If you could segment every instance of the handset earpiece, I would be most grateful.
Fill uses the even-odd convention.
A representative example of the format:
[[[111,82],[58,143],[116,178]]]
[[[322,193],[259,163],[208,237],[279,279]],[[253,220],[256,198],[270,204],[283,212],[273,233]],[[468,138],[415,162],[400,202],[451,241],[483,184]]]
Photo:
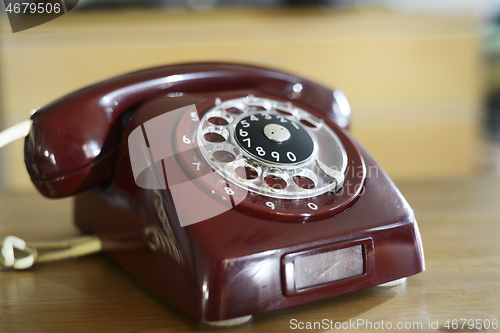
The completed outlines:
[[[344,128],[348,126],[350,112],[341,91],[334,91],[305,79],[292,75],[264,68],[246,65],[219,63],[199,63],[165,66],[136,72],[116,77],[87,87],[66,96],[38,110],[32,117],[33,124],[30,133],[25,140],[25,162],[32,181],[43,195],[54,198],[73,195],[103,183],[112,177],[115,161],[123,130],[123,124],[131,112],[143,102],[149,99],[170,94],[174,96],[243,90],[252,90],[298,101],[324,112],[326,116]]]

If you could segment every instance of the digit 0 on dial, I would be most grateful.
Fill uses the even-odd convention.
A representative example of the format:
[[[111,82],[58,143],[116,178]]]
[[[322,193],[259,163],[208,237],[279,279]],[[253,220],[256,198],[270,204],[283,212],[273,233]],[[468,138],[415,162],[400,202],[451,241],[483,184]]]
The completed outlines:
[[[235,135],[236,141],[242,149],[254,158],[270,163],[280,165],[296,165],[307,160],[312,156],[315,146],[314,142],[311,136],[303,127],[297,124],[294,120],[285,118],[283,115],[278,115],[267,112],[259,114],[251,114],[241,119],[237,124],[235,130]]]
[[[199,125],[193,118],[190,128],[196,132],[194,136],[201,157],[225,182],[249,192],[246,199],[235,207],[256,214],[291,220],[319,219],[345,209],[360,193],[365,174],[364,163],[359,153],[345,133],[318,111],[312,110],[304,105],[299,106],[285,100],[279,100],[274,97],[230,95],[217,97],[203,102],[196,106],[200,114]],[[184,117],[186,124],[178,123],[184,134],[192,117]],[[351,174],[347,172],[350,166],[360,171]],[[185,163],[187,168],[192,169],[192,165]],[[197,123],[197,128],[193,129],[192,123]]]

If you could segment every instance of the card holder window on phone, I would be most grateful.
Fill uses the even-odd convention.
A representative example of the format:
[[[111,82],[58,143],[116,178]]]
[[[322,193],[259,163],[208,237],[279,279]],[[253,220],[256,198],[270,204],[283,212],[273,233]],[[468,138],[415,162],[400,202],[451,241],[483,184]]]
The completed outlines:
[[[349,132],[350,107],[344,94],[292,74],[254,66],[225,63],[195,63],[161,67],[128,74],[95,84],[64,97],[38,110],[32,117],[32,128],[25,141],[25,162],[33,183],[43,195],[53,198],[75,195],[75,222],[82,231],[99,235],[107,254],[147,285],[194,318],[207,322],[244,321],[254,314],[305,303],[399,280],[422,271],[425,267],[420,234],[411,208],[388,176]]]

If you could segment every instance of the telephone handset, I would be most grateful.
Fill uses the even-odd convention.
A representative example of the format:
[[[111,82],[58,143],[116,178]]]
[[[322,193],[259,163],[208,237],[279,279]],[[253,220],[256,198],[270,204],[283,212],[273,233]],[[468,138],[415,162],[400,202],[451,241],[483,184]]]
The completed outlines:
[[[83,231],[96,233],[101,239],[105,251],[126,269],[191,316],[209,323],[244,318],[253,314],[303,303],[390,282],[421,272],[424,268],[423,250],[417,225],[410,207],[386,174],[348,132],[350,108],[343,94],[294,75],[254,66],[219,63],[203,63],[166,66],[120,76],[80,90],[40,109],[32,117],[32,128],[25,142],[25,161],[34,184],[43,195],[54,198],[75,195],[75,222]]]
[[[32,180],[39,191],[50,197],[62,197],[72,195],[92,187],[110,178],[112,173],[112,162],[116,157],[117,148],[121,139],[122,127],[132,109],[146,100],[164,95],[189,94],[197,94],[201,100],[205,94],[243,90],[253,90],[286,98],[292,97],[297,101],[306,103],[324,112],[326,116],[337,122],[343,127],[347,127],[349,114],[348,108],[342,109],[330,90],[305,79],[298,80],[295,76],[262,68],[230,64],[209,64],[189,64],[161,67],[120,76],[82,89],[41,108],[32,118],[33,122],[32,130],[26,142],[25,161]],[[173,106],[178,101],[172,101]]]

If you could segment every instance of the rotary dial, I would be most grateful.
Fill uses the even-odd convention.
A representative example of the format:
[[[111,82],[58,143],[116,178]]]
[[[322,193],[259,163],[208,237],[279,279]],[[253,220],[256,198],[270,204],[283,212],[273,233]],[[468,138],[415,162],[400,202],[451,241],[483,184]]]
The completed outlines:
[[[320,195],[327,192],[337,192],[342,186],[347,165],[347,154],[338,137],[321,119],[289,102],[283,102],[267,98],[261,98],[250,95],[245,97],[216,102],[216,105],[207,111],[201,120],[197,133],[197,142],[202,155],[213,169],[233,184],[251,192],[274,198],[289,199],[306,198]]]
[[[314,150],[314,143],[308,132],[294,121],[283,116],[269,113],[263,114],[252,114],[243,118],[237,123],[235,131],[235,137],[238,144],[247,152],[255,158],[269,163],[278,164],[298,164],[308,159],[312,154]]]

